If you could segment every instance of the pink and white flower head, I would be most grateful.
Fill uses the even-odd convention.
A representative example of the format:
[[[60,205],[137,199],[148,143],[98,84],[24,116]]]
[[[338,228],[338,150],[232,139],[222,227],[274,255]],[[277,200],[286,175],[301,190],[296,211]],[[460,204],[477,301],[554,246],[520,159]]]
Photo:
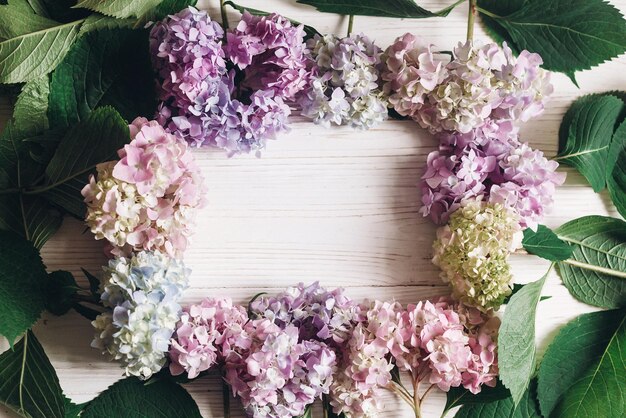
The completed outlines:
[[[282,329],[268,319],[261,319],[248,322],[242,331],[248,346],[244,348],[240,342],[233,343],[234,353],[227,359],[225,379],[231,385],[234,395],[239,396],[248,414],[255,418],[289,418],[302,415],[308,406],[323,395],[328,393],[332,382],[335,362],[335,353],[326,344],[308,340],[299,342],[299,331],[297,327],[290,325]],[[231,335],[232,341],[241,340],[241,336]]]
[[[106,239],[112,247],[112,255],[126,254],[131,251],[163,251],[174,257],[180,257],[186,248],[192,232],[196,209],[203,206],[205,189],[202,176],[186,144],[167,132],[155,121],[149,121],[144,118],[137,118],[130,126],[131,142],[118,152],[120,161],[100,164],[97,168],[97,176],[91,176],[90,182],[81,190],[88,208],[86,222],[97,239]]]
[[[234,305],[230,299],[225,298],[217,299],[203,299],[200,304],[185,307],[172,339],[169,353],[170,363],[170,372],[174,375],[187,374],[188,378],[193,379],[202,372],[208,370],[219,362],[224,360],[226,354],[230,353],[228,346],[222,345],[234,333],[239,333],[248,320],[246,310],[242,306]]]

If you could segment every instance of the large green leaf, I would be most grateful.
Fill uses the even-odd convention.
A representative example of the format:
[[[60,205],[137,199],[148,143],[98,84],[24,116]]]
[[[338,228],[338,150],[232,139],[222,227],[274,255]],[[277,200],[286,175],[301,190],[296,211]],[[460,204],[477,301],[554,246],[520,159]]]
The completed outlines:
[[[498,339],[498,363],[500,374],[500,378],[505,386],[510,390],[513,401],[516,406],[521,401],[528,388],[535,371],[535,358],[536,354],[535,339],[535,322],[536,308],[539,301],[542,289],[549,271],[542,278],[535,282],[526,285],[513,296],[507,305],[499,332]]]
[[[8,39],[24,35],[36,31],[48,29],[58,25],[58,22],[39,15],[35,13],[26,0],[11,0],[5,5],[0,5],[0,39]]]
[[[185,389],[168,379],[160,379],[155,381],[143,382],[135,377],[121,380],[114,384],[87,405],[80,418],[116,418],[120,417],[129,418],[163,417],[172,418],[202,418],[195,402]]]
[[[606,186],[606,162],[609,158],[609,152],[614,131],[619,118],[623,111],[625,106],[623,101],[617,97],[610,95],[596,95],[583,96],[573,104],[564,117],[560,129],[560,136],[559,153],[555,159],[562,163],[575,167],[583,174],[597,193]]]
[[[460,408],[454,418],[542,418],[535,397],[534,380],[530,387],[523,394],[517,406],[510,396],[506,398],[487,403],[469,403]]]
[[[545,417],[550,416],[559,402],[574,384],[586,375],[590,369],[597,365],[611,339],[623,320],[624,311],[612,310],[581,315],[562,328],[546,351],[539,369],[537,390],[541,411]],[[611,394],[619,399],[621,395],[617,394]],[[618,388],[607,388],[613,390]],[[576,361],[572,361],[575,357]]]
[[[385,1],[375,0],[362,0],[358,1],[350,0],[297,0],[298,3],[306,4],[315,7],[322,12],[333,13],[347,15],[360,15],[382,17],[409,18],[418,18],[441,17],[447,16],[456,6],[465,0],[460,0],[449,6],[436,12],[432,12],[419,6],[412,0],[389,0]]]
[[[56,373],[40,344],[33,333],[29,331],[13,348],[0,355],[0,401],[23,416],[31,418],[65,418],[65,402]]]
[[[62,214],[54,207],[43,198],[35,196],[21,196],[17,194],[4,195],[0,200],[0,230],[10,231],[23,237],[31,241],[35,248],[41,249],[45,243],[60,228],[62,221]]]
[[[590,417],[619,418],[626,416],[626,313],[622,310],[621,318],[617,318],[618,326],[605,348],[600,354],[598,361],[575,380],[572,385],[562,397],[554,412],[554,416],[566,418],[586,418]],[[575,354],[580,357],[580,352]]]
[[[46,169],[46,185],[38,189],[33,190],[33,193],[46,192],[45,196],[76,216],[83,216],[82,197],[76,183],[80,179],[84,182],[86,176],[94,170],[97,164],[115,159],[117,151],[130,140],[129,127],[116,110],[110,107],[103,107],[95,110],[85,119],[70,129],[59,145],[54,156]]]
[[[149,54],[148,32],[144,30],[118,29],[104,29],[92,31],[81,37],[53,74],[50,85],[50,100],[49,115],[51,127],[67,127],[85,119],[96,107],[107,105],[114,106],[126,120],[131,120],[138,116],[152,116],[156,109],[156,95],[153,81],[154,77]]]
[[[0,231],[0,334],[8,339],[9,343],[13,343],[15,339],[31,327],[36,321],[45,308],[45,287],[47,279],[47,274],[38,250],[27,240],[13,233],[5,231]]]
[[[79,34],[81,36],[87,33],[98,30],[107,29],[128,28],[132,28],[136,25],[136,20],[131,18],[125,19],[120,19],[108,16],[102,15],[98,13],[94,13],[87,17],[81,26]]]
[[[132,16],[139,17],[143,15],[160,4],[162,0],[109,0],[105,1],[99,0],[79,0],[75,7],[84,8],[101,13],[102,14],[119,18],[127,18]]]
[[[483,404],[503,400],[510,397],[510,391],[498,380],[495,387],[490,387],[483,384],[481,391],[477,394],[473,394],[468,390],[462,387],[452,387],[446,394],[446,402],[442,416],[444,416],[450,409],[463,405]]]
[[[7,338],[11,344],[25,331],[29,329],[36,321],[45,307],[45,287],[47,279],[47,274],[38,250],[27,240],[11,232],[0,231],[0,334]]]
[[[624,120],[615,132],[613,136],[610,153],[613,157],[608,164],[607,181],[607,187],[612,200],[620,214],[626,218],[626,120]]]
[[[48,127],[47,111],[48,107],[49,83],[45,76],[25,84],[16,102],[13,116],[0,136],[0,189],[4,189],[10,186],[17,187],[30,185],[32,181],[40,176],[45,165],[33,157],[38,154],[38,148],[34,140],[40,136]]]
[[[0,42],[0,83],[18,83],[30,81],[49,73],[60,63],[77,37],[82,20],[76,21],[40,30],[35,30]]]
[[[496,40],[506,40],[511,43],[517,51],[526,49],[540,54],[544,61],[544,68],[553,71],[563,72],[570,75],[575,71],[587,69],[613,58],[626,51],[626,23],[617,9],[603,0],[552,0],[548,2],[541,0],[478,0],[478,9],[482,16],[486,16],[485,24],[489,29],[489,34],[497,33]]]
[[[555,230],[559,238],[573,246],[574,250],[571,258],[557,264],[557,269],[564,284],[573,296],[584,303],[605,308],[616,308],[626,305],[626,222],[614,218],[599,216],[587,216],[568,222]]]
[[[522,243],[524,248],[530,253],[549,260],[552,261],[559,261],[564,260],[570,257],[573,251],[573,248],[565,242],[559,239],[555,233],[544,225],[539,225],[536,232],[529,228],[524,230],[524,237]]]

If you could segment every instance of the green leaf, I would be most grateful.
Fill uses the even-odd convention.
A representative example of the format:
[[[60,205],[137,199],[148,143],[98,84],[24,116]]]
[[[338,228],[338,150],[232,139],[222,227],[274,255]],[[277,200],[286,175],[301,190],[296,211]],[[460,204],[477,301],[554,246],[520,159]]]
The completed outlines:
[[[309,405],[304,412],[305,413],[295,418],[313,418],[313,414],[312,412],[313,408]]]
[[[91,293],[95,298],[100,299],[100,295],[99,291],[100,285],[100,280],[95,276],[82,267],[81,269],[82,271],[89,283]]]
[[[95,13],[87,17],[81,27],[79,33],[79,37],[89,32],[105,29],[132,28],[136,25],[136,19],[120,19]]]
[[[99,0],[79,0],[75,7],[80,8],[85,8],[106,15],[118,18],[127,18],[132,16],[139,17],[160,4],[162,0],[109,0],[105,1]]]
[[[543,358],[539,369],[537,390],[541,411],[545,417],[550,416],[560,401],[573,385],[582,378],[598,363],[624,317],[624,311],[613,310],[580,315],[561,329],[548,348]],[[573,358],[577,358],[574,363]],[[602,414],[597,416],[606,416]]]
[[[23,238],[13,233],[5,231],[0,231],[0,334],[7,338],[10,344],[19,336],[31,327],[37,320],[45,307],[45,286],[47,279],[47,274],[38,250],[29,242]]]
[[[54,271],[48,275],[48,279],[46,287],[46,310],[55,315],[60,316],[71,310],[75,302],[74,297],[79,289],[73,276],[69,271]]]
[[[587,216],[568,222],[555,230],[560,239],[567,242],[573,246],[574,250],[570,259],[557,263],[557,270],[565,286],[575,298],[585,303],[604,308],[616,308],[626,305],[626,222],[614,218],[599,216]]]
[[[496,41],[506,40],[513,45],[515,50],[520,51],[525,49],[542,55],[545,69],[571,74],[575,71],[587,69],[618,56],[626,50],[626,25],[620,12],[613,6],[602,0],[553,0],[549,2],[542,0],[512,0],[506,1],[478,0],[478,9],[482,17],[487,17],[484,23],[489,29],[490,34],[497,33]],[[495,8],[495,3],[504,3]]]
[[[563,396],[554,413],[557,417],[578,418],[596,417],[611,418],[623,418],[626,414],[626,317],[625,312],[621,310],[621,316],[618,320],[618,326],[605,348],[600,354],[598,361],[575,380],[572,385]],[[581,354],[576,352],[577,358]]]
[[[175,383],[165,379],[145,383],[135,377],[121,380],[114,384],[88,404],[80,418],[116,418],[120,417],[129,418],[163,417],[172,418],[202,418],[195,402],[185,389]]]
[[[361,0],[357,2],[353,0],[297,0],[297,3],[309,5],[314,7],[321,12],[332,13],[347,15],[359,15],[381,17],[406,18],[416,18],[445,17],[459,4],[465,1],[460,0],[449,6],[436,12],[432,12],[419,6],[412,0],[389,0],[385,1],[375,0]]]
[[[115,107],[126,120],[132,120],[138,116],[152,116],[156,109],[156,94],[153,80],[154,76],[150,60],[148,32],[144,30],[118,29],[113,30],[103,29],[88,33],[79,39],[53,74],[50,85],[50,103],[49,114],[51,127],[69,127],[84,119],[97,107],[108,105]]]
[[[76,216],[80,217],[84,215],[85,209],[77,210],[82,204],[82,197],[76,183],[81,179],[83,186],[86,181],[86,177],[94,170],[97,164],[115,159],[117,150],[129,141],[130,135],[128,126],[116,110],[110,107],[103,107],[95,110],[83,121],[72,127],[59,145],[54,156],[46,169],[47,183],[40,191],[46,191],[45,196],[69,211]]]
[[[526,284],[514,283],[512,289],[511,294],[507,296],[504,300],[502,304],[504,305],[508,304],[513,296],[526,286]],[[540,300],[541,301],[547,300],[551,298],[551,296],[542,296],[541,295]]]
[[[0,5],[0,39],[8,39],[21,36],[29,33],[35,31],[45,30],[58,25],[58,22],[36,14],[26,0],[11,0],[5,5]]]
[[[573,104],[564,117],[559,132],[560,142],[558,155],[555,159],[564,164],[575,167],[589,182],[596,192],[602,191],[606,184],[606,162],[609,157],[609,151],[613,135],[618,119],[624,110],[624,102],[615,96],[607,95],[591,95],[580,98]]]
[[[76,21],[40,30],[33,30],[28,33],[15,37],[0,42],[0,83],[20,83],[32,80],[47,74],[54,70],[64,57],[77,37],[82,20]]]
[[[25,196],[20,196],[16,194],[3,196],[0,200],[0,230],[9,231],[21,236],[26,239],[30,240],[35,248],[41,249],[47,240],[50,239],[62,224],[62,215],[56,208],[52,206],[45,200],[39,197]]]
[[[555,233],[544,225],[539,225],[536,232],[529,228],[524,230],[524,237],[522,242],[524,249],[530,253],[551,261],[559,261],[564,260],[570,257],[573,251],[573,248],[565,242],[559,239]]]
[[[228,0],[223,4],[230,6],[238,11],[243,14],[246,11],[252,15],[259,16],[266,16],[270,13],[260,10],[243,6],[237,4],[232,1]],[[316,35],[322,35],[316,29],[312,27],[307,25],[303,25],[306,35],[305,39],[309,39],[312,38]],[[298,26],[303,24],[293,19],[289,19],[293,25]]]
[[[79,416],[82,411],[86,405],[86,403],[80,404],[75,404],[68,398],[64,396],[65,412],[65,418],[79,418]]]
[[[533,381],[528,389],[523,393],[519,402],[516,406],[511,396],[507,397],[503,399],[487,403],[475,403],[467,404],[460,408],[454,418],[541,418],[535,395],[534,385],[535,381]]]
[[[47,161],[41,164],[42,154],[36,141],[49,126],[47,115],[49,90],[49,83],[46,76],[25,84],[16,102],[12,118],[0,136],[0,190],[11,186],[18,187],[27,185],[41,175]],[[20,169],[18,174],[18,165]]]
[[[175,14],[189,6],[195,6],[198,0],[162,0],[157,7],[149,10],[140,17],[136,22],[135,27],[139,27],[143,26],[149,22],[153,22],[162,20],[168,16]]]
[[[33,333],[29,331],[15,346],[13,350],[9,350],[0,355],[0,401],[23,416],[31,418],[65,418],[65,402],[56,373],[40,344]]]
[[[613,136],[612,143],[610,150],[610,154],[612,157],[607,165],[607,187],[612,200],[621,216],[626,218],[626,120],[624,120],[615,132]]]
[[[550,270],[543,277],[537,281],[526,285],[512,297],[505,310],[498,336],[498,364],[500,372],[500,378],[505,386],[510,390],[513,401],[515,405],[519,404],[527,390],[535,371],[535,358],[536,354],[535,339],[535,322],[536,308],[539,301],[543,286]]]
[[[481,391],[477,394],[473,394],[468,390],[462,387],[452,387],[446,394],[446,402],[442,416],[443,416],[453,408],[463,405],[483,404],[502,400],[510,397],[510,391],[498,380],[495,387],[490,387],[483,384]]]

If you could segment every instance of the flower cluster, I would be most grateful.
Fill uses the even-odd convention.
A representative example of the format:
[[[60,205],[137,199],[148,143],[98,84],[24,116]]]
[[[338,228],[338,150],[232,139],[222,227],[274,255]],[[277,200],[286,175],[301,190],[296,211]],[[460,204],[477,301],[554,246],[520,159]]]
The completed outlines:
[[[292,324],[300,330],[300,340],[315,340],[333,345],[342,344],[348,339],[357,316],[357,304],[351,299],[346,296],[341,288],[329,291],[322,287],[317,282],[307,287],[302,283],[295,287],[288,288],[285,292],[273,297],[262,297],[253,302],[250,307],[253,316],[270,320],[282,328]]]
[[[474,309],[451,303],[443,299],[433,303],[426,301],[404,308],[398,303],[376,301],[361,305],[361,318],[342,354],[337,376],[331,388],[331,403],[336,414],[343,413],[351,417],[363,417],[376,416],[382,408],[380,392],[384,389],[407,392],[393,382],[391,372],[394,366],[409,373],[414,384],[427,377],[429,382],[447,392],[452,387],[462,386],[474,393],[480,392],[482,385],[494,386],[498,372],[496,343],[499,324],[497,318],[485,315]]]
[[[97,176],[91,176],[89,183],[81,190],[88,208],[86,222],[97,239],[105,239],[111,244],[113,255],[127,255],[132,251],[162,251],[178,258],[186,248],[192,231],[196,209],[204,204],[204,192],[203,179],[186,144],[164,130],[156,121],[149,121],[144,118],[137,118],[130,126],[131,142],[118,152],[120,160],[100,164],[97,168]]]
[[[229,346],[224,344],[235,336],[242,336],[243,328],[248,320],[246,311],[242,306],[234,305],[230,299],[222,298],[220,299],[205,299],[199,304],[186,307],[182,314],[171,342],[171,347],[169,352],[170,360],[170,372],[174,375],[185,373],[191,379],[197,377],[199,373],[208,370],[219,361],[223,361],[229,350]]]
[[[482,310],[496,309],[511,292],[510,284],[511,275],[508,257],[510,253],[521,246],[522,233],[516,213],[497,203],[488,203],[472,200],[463,203],[461,207],[451,215],[448,225],[438,228],[437,238],[433,246],[434,250],[433,263],[442,269],[441,278],[450,284],[455,298],[470,306],[474,306]]]
[[[188,284],[189,270],[181,263],[174,260],[159,252],[140,252],[129,258],[117,258],[110,260],[108,267],[104,267],[104,276],[101,286],[101,298],[103,305],[111,310],[99,315],[92,323],[97,332],[91,346],[99,349],[124,365],[126,374],[140,377],[146,379],[160,370],[166,363],[170,339],[178,321],[181,308],[177,301]]]
[[[385,52],[386,67],[383,72],[384,88],[390,95],[390,103],[399,114],[410,117],[432,132],[450,131],[469,133],[491,123],[517,126],[521,122],[525,122],[538,115],[543,111],[546,99],[554,89],[549,81],[549,73],[540,68],[543,59],[537,54],[522,51],[516,58],[505,42],[502,49],[496,44],[476,45],[471,42],[461,43],[455,48],[451,60],[435,57],[430,46],[412,35],[408,34],[397,39]]]
[[[444,133],[439,135],[440,143],[439,149],[428,155],[426,171],[422,178],[422,213],[426,216],[430,215],[434,222],[441,224],[446,223],[451,214],[458,209],[463,201],[470,199],[478,199],[501,204],[518,214],[522,228],[530,227],[534,229],[553,205],[553,196],[557,186],[564,182],[565,174],[556,172],[558,162],[547,160],[541,151],[533,150],[529,145],[518,142],[514,137],[504,140],[493,136],[492,132],[481,131],[477,134]]]
[[[334,371],[335,359],[335,352],[324,343],[310,340],[299,341],[300,330],[295,326],[290,324],[283,329],[266,318],[249,321],[244,330],[247,340],[241,340],[241,336],[234,336],[240,341],[229,344],[235,348],[240,347],[239,356],[232,355],[227,359],[225,380],[232,386],[233,394],[240,397],[245,408],[249,415],[256,418],[288,418],[302,415],[308,406],[323,394],[329,393]],[[247,349],[241,346],[241,341],[246,341]]]
[[[268,139],[273,139],[286,129],[290,109],[286,102],[293,101],[309,80],[303,26],[293,26],[290,21],[279,15],[253,16],[246,12],[235,29],[227,33],[203,11],[189,7],[157,24],[151,30],[151,50],[155,67],[163,80],[158,120],[167,129],[196,146],[209,145],[224,148],[230,155],[254,151],[258,154]]]
[[[381,91],[379,75],[382,51],[366,35],[353,35],[343,38],[332,35],[326,35],[322,37],[318,35],[308,43],[313,61],[312,78],[309,86],[303,93],[299,101],[302,108],[302,114],[327,127],[332,123],[338,125],[346,124],[356,128],[368,129],[381,122],[387,117],[387,102],[385,96]]]

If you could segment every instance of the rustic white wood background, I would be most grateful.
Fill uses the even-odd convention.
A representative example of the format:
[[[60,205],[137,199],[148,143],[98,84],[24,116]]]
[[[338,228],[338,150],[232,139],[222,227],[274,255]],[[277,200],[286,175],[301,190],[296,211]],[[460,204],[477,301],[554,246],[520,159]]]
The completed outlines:
[[[184,302],[194,302],[206,296],[227,295],[242,303],[260,291],[276,292],[300,281],[308,283],[318,280],[327,287],[345,287],[350,296],[398,300],[404,304],[447,292],[430,260],[435,227],[418,213],[420,195],[416,186],[424,168],[426,155],[437,146],[433,138],[411,121],[388,121],[367,132],[341,128],[324,129],[294,115],[291,132],[270,143],[260,159],[248,155],[229,159],[220,150],[201,150],[194,152],[209,185],[209,206],[201,212],[194,242],[185,259],[193,271],[191,287]],[[46,314],[34,329],[57,371],[64,392],[76,402],[88,401],[121,377],[121,369],[89,347],[93,333],[89,322],[73,312],[61,318]],[[563,114],[575,98],[586,93],[626,88],[626,60],[624,56],[578,75],[580,90],[561,74],[553,74],[555,92],[544,114],[522,128],[522,139],[553,157],[557,151],[557,132]],[[447,18],[419,20],[355,17],[354,32],[364,32],[384,48],[405,31],[419,34],[446,51],[466,36],[467,4],[457,7]],[[80,222],[68,219],[42,252],[49,270],[66,269],[80,277],[81,266],[95,273],[105,261],[101,254],[101,242],[93,241]],[[582,215],[617,215],[606,193],[595,194],[581,175],[567,168],[567,183],[557,190],[555,208],[544,222],[552,228]],[[539,305],[537,341],[542,352],[561,325],[591,308],[574,300],[553,273],[543,291],[553,297]],[[278,12],[317,28],[321,33],[346,33],[347,17],[316,12],[313,8],[295,4],[295,0],[239,0],[242,5]],[[188,387],[206,417],[222,417],[222,388],[217,377],[201,379]],[[539,279],[549,264],[533,256],[512,256],[516,282],[527,282]],[[385,418],[411,417],[411,411],[391,394],[387,397]],[[439,417],[445,397],[441,392],[431,395],[423,410],[425,417]],[[431,10],[443,8],[453,0],[423,0],[419,4]],[[209,9],[213,18],[219,19],[218,0],[202,1],[200,6]],[[9,103],[0,98],[0,126],[11,114]],[[611,0],[622,12],[626,12],[626,0]],[[487,39],[482,28],[476,27],[476,39]],[[0,417],[14,417],[5,407],[0,407]],[[233,417],[244,417],[235,400]],[[232,23],[238,19],[238,13],[230,13]],[[2,352],[7,345],[0,342]]]

